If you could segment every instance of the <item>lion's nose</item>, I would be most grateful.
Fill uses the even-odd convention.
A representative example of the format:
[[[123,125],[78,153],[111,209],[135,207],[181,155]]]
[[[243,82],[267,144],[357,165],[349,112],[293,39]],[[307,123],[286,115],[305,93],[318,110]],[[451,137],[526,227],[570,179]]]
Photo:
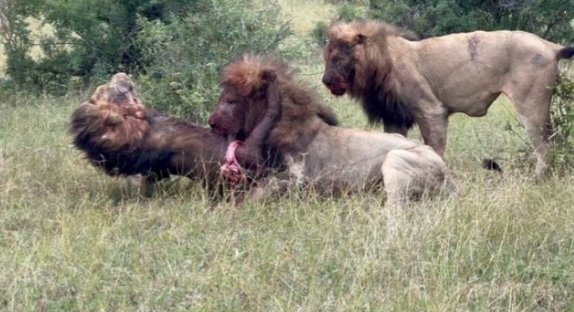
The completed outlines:
[[[215,128],[217,125],[216,119],[214,115],[211,115],[208,120],[208,123],[211,128]]]
[[[331,77],[328,75],[323,75],[322,79],[322,83],[326,85],[326,86],[330,86],[333,82],[332,81],[332,77]]]

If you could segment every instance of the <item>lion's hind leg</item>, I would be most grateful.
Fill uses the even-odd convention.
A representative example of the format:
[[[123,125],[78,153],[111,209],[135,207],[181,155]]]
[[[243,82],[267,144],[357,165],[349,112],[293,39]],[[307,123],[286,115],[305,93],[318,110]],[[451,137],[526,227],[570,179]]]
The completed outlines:
[[[447,181],[447,168],[442,158],[428,145],[422,145],[406,150],[393,150],[388,153],[382,165],[382,171],[385,190],[387,198],[384,209],[387,222],[388,229],[391,233],[396,232],[402,221],[403,213],[402,208],[410,198],[417,198],[421,196],[426,192],[434,192],[441,188]]]

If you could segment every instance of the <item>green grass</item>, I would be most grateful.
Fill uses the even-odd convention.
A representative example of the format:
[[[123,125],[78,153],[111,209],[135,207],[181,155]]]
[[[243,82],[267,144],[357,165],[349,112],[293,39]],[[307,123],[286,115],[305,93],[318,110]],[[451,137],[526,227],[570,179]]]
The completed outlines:
[[[452,118],[447,161],[453,172],[459,195],[411,204],[407,219],[393,240],[386,236],[382,194],[358,194],[344,198],[323,198],[294,194],[275,201],[234,207],[224,202],[210,208],[204,189],[183,179],[161,184],[152,199],[142,199],[126,180],[107,177],[93,168],[71,147],[66,125],[72,109],[81,102],[81,98],[25,98],[7,100],[0,106],[0,198],[0,310],[17,311],[60,310],[155,311],[175,310],[226,311],[348,311],[367,310],[382,311],[529,310],[568,310],[573,306],[574,268],[574,178],[568,173],[555,174],[539,184],[532,180],[531,160],[524,161],[516,154],[529,147],[522,134],[504,130],[508,123],[517,124],[512,108],[504,100],[494,105],[487,117],[474,119],[462,116]],[[316,81],[317,67],[303,67],[303,74],[334,106],[346,126],[366,127],[366,122],[357,105],[346,99],[332,99]],[[479,158],[497,155],[506,171],[504,177],[481,169]]]
[[[87,96],[62,98],[3,98],[0,104],[0,311],[168,311],[458,311],[463,310],[482,311],[513,310],[555,311],[572,310],[574,303],[574,178],[570,172],[555,172],[541,183],[533,180],[531,148],[510,104],[501,98],[483,119],[456,115],[451,118],[447,158],[459,195],[413,203],[405,212],[408,217],[392,240],[386,234],[382,194],[358,194],[342,198],[323,198],[294,193],[277,200],[234,207],[226,203],[210,206],[203,188],[182,178],[160,184],[153,198],[145,199],[125,179],[111,178],[92,168],[72,146],[66,128],[71,111]],[[320,83],[321,64],[301,66],[301,75],[334,107],[344,126],[366,128],[367,123],[357,104],[346,98],[334,99]],[[503,176],[480,169],[481,158],[496,157],[506,171]],[[310,27],[299,19],[297,31],[303,33]],[[300,0],[285,0],[287,4],[302,5]],[[421,139],[415,129],[410,137]],[[311,14],[311,9],[298,11]]]

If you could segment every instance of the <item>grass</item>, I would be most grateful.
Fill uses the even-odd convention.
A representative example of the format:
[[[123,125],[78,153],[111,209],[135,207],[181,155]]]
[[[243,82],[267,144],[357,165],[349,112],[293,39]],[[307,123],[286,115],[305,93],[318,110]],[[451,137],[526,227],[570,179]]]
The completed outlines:
[[[574,265],[574,178],[568,174],[557,174],[540,183],[532,182],[530,166],[518,160],[517,152],[528,147],[521,134],[503,130],[510,123],[517,123],[512,108],[502,100],[493,106],[487,117],[474,119],[461,116],[452,118],[447,162],[454,172],[459,196],[422,201],[411,206],[396,238],[386,238],[381,194],[359,194],[343,198],[321,198],[294,193],[279,200],[262,203],[249,203],[239,209],[222,202],[212,210],[202,188],[184,180],[162,183],[152,199],[142,199],[125,180],[110,178],[90,167],[70,145],[66,124],[72,110],[82,98],[29,98],[11,99],[2,103],[0,121],[0,310],[94,310],[311,311],[326,310],[345,311],[368,310],[410,311],[499,310],[566,310],[573,307]],[[333,100],[326,94],[346,125],[364,127],[366,122],[358,108],[346,99]],[[497,155],[506,171],[504,176],[481,170],[478,158]],[[305,68],[303,72],[311,82],[316,68]]]
[[[312,30],[316,23],[320,21],[329,22],[335,15],[337,6],[323,1],[290,0],[278,0],[277,3],[281,6],[284,17],[285,18],[290,21],[293,32],[299,36],[305,36]]]
[[[542,182],[533,182],[531,148],[510,104],[502,97],[483,119],[456,115],[451,118],[447,158],[459,195],[412,203],[395,239],[387,238],[381,194],[358,194],[342,198],[323,198],[294,192],[278,200],[235,207],[225,203],[210,205],[202,188],[181,178],[161,184],[153,197],[145,200],[123,179],[110,178],[91,167],[71,145],[66,129],[70,113],[86,96],[60,98],[4,97],[0,103],[0,296],[0,310],[13,311],[167,311],[422,311],[482,311],[513,310],[555,311],[571,310],[574,305],[574,178],[570,172],[556,172]],[[321,64],[302,66],[302,74],[334,108],[345,126],[367,128],[366,121],[358,106],[346,98],[333,99],[320,84]],[[480,169],[480,158],[497,157],[506,172],[503,176]],[[415,129],[411,136],[420,139]]]

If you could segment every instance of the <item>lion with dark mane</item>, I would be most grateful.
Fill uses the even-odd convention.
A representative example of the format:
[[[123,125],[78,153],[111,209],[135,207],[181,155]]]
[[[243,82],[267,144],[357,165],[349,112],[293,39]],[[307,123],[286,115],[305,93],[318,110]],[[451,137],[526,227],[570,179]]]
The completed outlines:
[[[430,147],[406,138],[400,135],[344,128],[337,126],[335,116],[329,107],[325,105],[301,82],[296,80],[292,69],[284,63],[274,58],[252,55],[244,55],[224,68],[222,74],[221,82],[223,89],[221,97],[229,100],[220,101],[217,108],[210,118],[212,127],[221,131],[238,131],[263,117],[262,103],[266,103],[268,94],[262,86],[274,85],[280,105],[278,120],[274,124],[265,143],[278,151],[282,158],[291,181],[316,189],[343,193],[371,189],[378,185],[383,185],[387,195],[387,205],[397,208],[407,199],[421,194],[426,191],[439,189],[445,182],[447,175],[447,169],[441,157]],[[241,115],[230,115],[224,113],[240,102],[244,102]],[[274,81],[267,81],[269,76],[275,77]]]
[[[98,87],[90,99],[75,109],[71,118],[70,129],[75,147],[82,151],[90,162],[110,175],[142,175],[146,184],[174,175],[179,175],[201,180],[208,186],[210,191],[215,191],[222,181],[220,168],[226,155],[226,148],[238,138],[229,136],[178,118],[167,116],[155,110],[146,108],[135,93],[135,85],[125,73],[118,73],[107,83]],[[249,171],[251,180],[262,174],[265,167],[263,153],[263,143],[277,114],[273,109],[279,108],[276,99],[274,103],[265,103],[266,107],[260,119],[242,134],[243,143],[239,144],[235,152],[236,159],[242,167]],[[267,99],[274,100],[271,95]]]
[[[472,116],[484,116],[490,106],[501,93],[506,94],[513,102],[533,144],[538,159],[536,170],[538,176],[542,176],[547,166],[551,128],[549,114],[553,87],[558,79],[558,60],[573,57],[574,50],[545,40],[533,34],[519,31],[504,31],[459,33],[417,41],[412,41],[395,27],[378,21],[357,21],[348,23],[338,22],[329,28],[329,42],[325,49],[325,70],[322,81],[334,95],[339,96],[347,93],[352,97],[360,99],[365,112],[371,122],[383,122],[386,132],[394,132],[406,135],[408,130],[415,123],[419,126],[425,143],[431,145],[441,157],[446,150],[448,117],[454,113],[460,112]]]

